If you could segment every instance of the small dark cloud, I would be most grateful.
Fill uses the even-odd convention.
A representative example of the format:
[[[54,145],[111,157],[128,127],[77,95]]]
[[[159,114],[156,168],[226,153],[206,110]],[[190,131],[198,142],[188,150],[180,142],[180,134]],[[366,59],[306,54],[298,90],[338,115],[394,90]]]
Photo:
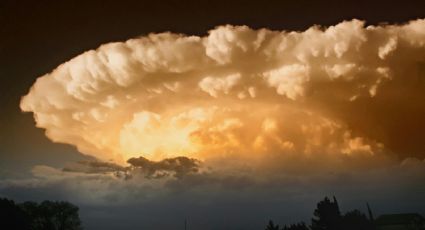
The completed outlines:
[[[109,162],[95,161],[79,161],[79,162],[71,164],[70,164],[64,168],[63,169],[64,172],[75,172],[94,173],[103,173],[116,172],[125,171],[128,169],[127,168],[114,163]]]
[[[101,174],[112,173],[116,176],[121,178],[130,179],[133,175],[140,174],[144,175],[147,179],[156,179],[170,176],[177,178],[181,178],[189,174],[199,172],[200,161],[196,159],[181,156],[173,158],[169,158],[159,161],[151,161],[141,156],[136,158],[130,158],[127,162],[131,165],[126,167],[111,162],[95,161],[81,161],[69,164],[61,170],[65,172],[74,172],[92,174]]]
[[[95,160],[93,161],[80,161],[76,163],[69,164],[61,170],[67,172],[75,172],[91,174],[102,174],[113,173],[116,177],[120,178],[129,179],[133,176],[131,175],[128,167],[121,166],[115,163],[110,162],[106,162]]]
[[[193,158],[190,158],[181,156],[179,157],[171,158],[167,158],[163,160],[159,161],[151,161],[143,157],[134,158],[130,158],[127,162],[133,167],[131,168],[137,169],[143,173],[147,178],[161,178],[167,176],[173,176],[177,178],[181,178],[190,173],[195,173],[199,171],[200,161]]]

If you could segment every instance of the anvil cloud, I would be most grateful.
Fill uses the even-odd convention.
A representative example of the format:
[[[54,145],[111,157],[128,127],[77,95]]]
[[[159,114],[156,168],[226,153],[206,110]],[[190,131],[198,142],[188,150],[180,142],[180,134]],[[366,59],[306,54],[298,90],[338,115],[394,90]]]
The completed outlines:
[[[112,160],[119,163],[141,155],[152,160],[183,156],[204,160],[219,161],[223,158],[237,158],[249,162],[260,162],[267,157],[267,166],[276,159],[322,159],[330,162],[334,159],[359,158],[362,165],[370,159],[417,157],[423,159],[425,155],[422,131],[425,127],[425,20],[415,20],[403,25],[366,26],[363,21],[351,20],[326,28],[315,25],[303,32],[260,29],[256,30],[243,26],[218,26],[203,37],[169,33],[152,34],[122,42],[109,43],[84,53],[61,65],[51,72],[37,79],[27,95],[21,99],[22,111],[33,112],[37,126],[46,130],[46,134],[52,141],[74,145],[82,152],[105,161]]]

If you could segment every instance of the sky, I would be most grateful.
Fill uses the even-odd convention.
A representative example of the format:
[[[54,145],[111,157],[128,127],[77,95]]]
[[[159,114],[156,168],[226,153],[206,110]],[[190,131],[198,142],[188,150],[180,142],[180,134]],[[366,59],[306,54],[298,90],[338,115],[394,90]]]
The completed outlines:
[[[338,196],[343,212],[356,208],[364,211],[368,201],[376,214],[407,212],[425,213],[425,147],[423,143],[425,123],[425,19],[424,1],[402,1],[389,4],[385,1],[268,1],[264,3],[240,1],[19,1],[1,1],[0,6],[0,75],[1,79],[0,148],[0,195],[17,200],[67,200],[78,205],[85,229],[166,229],[183,227],[184,219],[188,220],[191,229],[261,229],[269,219],[286,224],[311,218],[316,202],[326,196]]]

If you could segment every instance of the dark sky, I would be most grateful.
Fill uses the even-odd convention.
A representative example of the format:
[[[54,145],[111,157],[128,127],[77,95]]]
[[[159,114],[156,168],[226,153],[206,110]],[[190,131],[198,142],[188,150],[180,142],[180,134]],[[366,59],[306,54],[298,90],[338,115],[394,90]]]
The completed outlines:
[[[53,143],[44,136],[43,130],[35,128],[32,115],[21,113],[19,107],[20,98],[27,93],[36,78],[51,71],[60,64],[85,51],[96,48],[102,44],[114,41],[122,41],[148,33],[168,31],[193,35],[206,35],[208,30],[222,24],[245,25],[254,28],[267,28],[275,30],[304,30],[315,24],[325,26],[333,25],[344,20],[357,19],[365,20],[367,24],[392,23],[402,23],[419,18],[425,18],[425,1],[361,1],[313,1],[303,0],[231,1],[187,1],[183,0],[167,1],[96,1],[51,1],[43,0],[25,1],[3,0],[0,4],[0,155],[0,179],[23,178],[28,176],[32,167],[41,164],[61,168],[66,162],[76,161],[89,158],[77,152],[73,147]],[[89,207],[92,225],[101,212],[98,207]],[[27,199],[25,192],[18,192],[9,187],[5,194],[15,193],[18,199]],[[63,191],[54,191],[51,195],[60,198],[67,198]],[[27,198],[45,198],[39,190]],[[181,204],[174,201],[167,204],[167,208],[172,208]],[[143,213],[147,210],[132,209],[127,209],[129,219],[135,216],[128,210],[138,210]],[[214,205],[212,209],[221,210],[224,206]],[[267,210],[267,204],[261,204],[260,210]],[[114,212],[118,207],[112,207],[108,213]],[[146,205],[154,210],[154,203]],[[202,210],[202,205],[192,212]],[[250,211],[246,216],[255,216]],[[216,220],[220,223],[220,215]]]

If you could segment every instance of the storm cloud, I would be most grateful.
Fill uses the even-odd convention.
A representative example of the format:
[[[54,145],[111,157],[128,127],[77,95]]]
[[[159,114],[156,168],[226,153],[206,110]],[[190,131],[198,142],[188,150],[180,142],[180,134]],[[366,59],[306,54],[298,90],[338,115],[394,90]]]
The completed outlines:
[[[88,51],[61,65],[52,72],[38,78],[27,95],[21,99],[22,111],[33,112],[37,126],[46,130],[46,134],[52,141],[74,145],[82,152],[103,160],[112,160],[121,164],[132,157],[143,156],[149,159],[161,160],[169,157],[186,156],[203,160],[226,156],[245,157],[247,161],[272,154],[314,156],[322,154],[347,155],[394,155],[402,159],[409,156],[424,158],[425,149],[421,142],[423,135],[425,107],[425,20],[418,20],[402,25],[365,26],[363,21],[351,20],[326,28],[315,25],[303,32],[289,31],[254,30],[244,26],[218,26],[205,37],[191,36],[166,32],[103,45],[95,50]]]

